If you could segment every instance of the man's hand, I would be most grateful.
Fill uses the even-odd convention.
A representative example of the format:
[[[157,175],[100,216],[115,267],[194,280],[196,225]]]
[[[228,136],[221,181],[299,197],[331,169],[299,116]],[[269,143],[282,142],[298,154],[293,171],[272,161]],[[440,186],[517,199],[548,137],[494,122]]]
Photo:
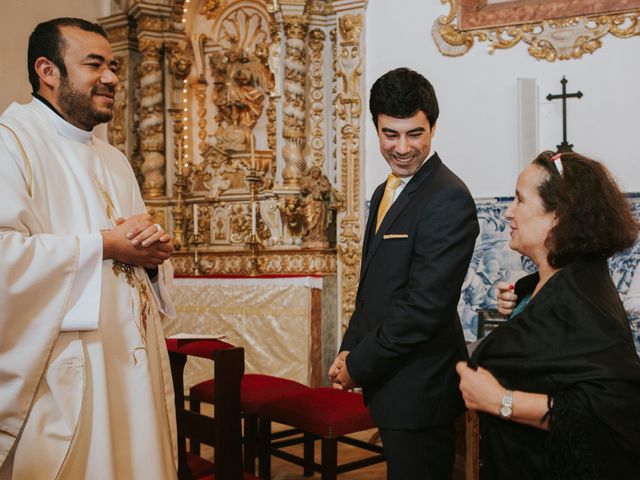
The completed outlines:
[[[350,377],[346,364],[346,358],[350,351],[342,351],[337,356],[329,370],[328,375],[331,382],[332,382],[335,389],[344,390],[350,390],[357,387],[357,385]]]
[[[127,223],[129,228],[127,232],[126,237],[131,241],[132,245],[146,247],[150,246],[157,242],[167,243],[171,240],[171,236],[161,228],[159,224],[151,223],[151,216],[147,213],[125,218],[121,217],[115,220],[117,226]]]
[[[498,303],[497,301],[498,310],[502,315],[508,316],[512,313],[516,305],[518,297],[515,293],[513,293],[514,286],[503,281],[502,281],[497,284],[497,287],[499,290],[497,297]]]
[[[148,214],[131,216],[127,219],[116,219],[116,227],[102,232],[103,244],[103,258],[116,260],[123,263],[151,268],[155,268],[169,258],[174,248],[170,237],[165,231],[159,231],[155,225],[150,223]],[[138,242],[134,243],[132,239],[138,238]]]

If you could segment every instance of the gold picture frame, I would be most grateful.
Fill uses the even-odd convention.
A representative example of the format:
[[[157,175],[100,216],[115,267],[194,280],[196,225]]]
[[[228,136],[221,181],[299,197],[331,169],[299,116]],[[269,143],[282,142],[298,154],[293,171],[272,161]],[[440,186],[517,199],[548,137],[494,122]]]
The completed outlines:
[[[537,59],[550,61],[576,59],[592,53],[602,46],[602,37],[609,34],[622,39],[640,35],[640,0],[585,0],[578,2],[571,0],[440,0],[444,4],[448,4],[450,8],[449,14],[439,17],[433,24],[432,35],[439,51],[446,56],[461,56],[468,52],[476,41],[489,43],[488,48],[489,54],[499,49],[511,48],[522,42],[528,45],[528,52]]]

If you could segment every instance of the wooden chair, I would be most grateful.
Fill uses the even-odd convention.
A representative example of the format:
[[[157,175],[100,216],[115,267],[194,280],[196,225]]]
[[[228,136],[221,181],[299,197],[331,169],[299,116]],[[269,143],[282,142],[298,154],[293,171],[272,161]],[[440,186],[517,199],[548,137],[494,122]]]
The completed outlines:
[[[306,391],[310,388],[298,382],[283,378],[262,374],[245,374],[242,379],[240,396],[241,410],[244,420],[244,472],[255,475],[255,464],[257,456],[258,428],[258,421],[257,410],[265,403],[288,394]],[[189,407],[191,411],[200,412],[201,403],[213,404],[215,400],[215,379],[210,379],[191,387],[189,391]],[[274,434],[271,438],[279,438],[301,432],[292,428],[286,431]],[[191,441],[191,452],[199,453],[199,443]]]
[[[252,475],[243,475],[240,391],[242,378],[244,371],[244,349],[218,340],[185,340],[167,339],[167,343],[174,385],[178,441],[179,480],[207,479],[228,480],[255,479]],[[214,364],[214,377],[218,386],[214,394],[214,418],[185,409],[183,372],[188,356],[195,356],[212,360]],[[186,445],[186,438],[214,447],[214,464],[192,453],[187,452]]]
[[[260,418],[260,477],[266,480],[271,479],[271,456],[275,456],[303,467],[305,476],[310,476],[319,471],[322,480],[335,480],[339,474],[385,461],[381,446],[353,438],[346,435],[375,428],[369,410],[365,407],[361,394],[322,387],[307,389],[303,391],[278,397],[264,403],[257,408],[257,414]],[[337,450],[338,441],[375,453],[364,458],[338,465]],[[286,425],[303,432],[301,437],[276,440],[271,431],[271,421]],[[298,443],[303,443],[303,456],[299,457],[281,449]],[[314,462],[314,443],[315,439],[321,439],[321,463]]]

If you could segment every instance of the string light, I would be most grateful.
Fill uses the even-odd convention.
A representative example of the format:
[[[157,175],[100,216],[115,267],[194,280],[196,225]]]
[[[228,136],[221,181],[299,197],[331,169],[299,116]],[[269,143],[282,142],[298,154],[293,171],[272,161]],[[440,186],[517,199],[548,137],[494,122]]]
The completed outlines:
[[[183,80],[182,92],[183,114],[182,118],[183,126],[183,131],[182,138],[178,137],[182,144],[181,152],[183,158],[179,159],[180,164],[188,165],[189,154],[188,151],[189,139],[187,123],[189,119],[189,109],[188,105],[189,89],[188,81],[185,77]],[[189,6],[190,0],[184,0],[184,5],[183,5],[181,21],[184,25],[187,21],[187,17],[189,12]]]

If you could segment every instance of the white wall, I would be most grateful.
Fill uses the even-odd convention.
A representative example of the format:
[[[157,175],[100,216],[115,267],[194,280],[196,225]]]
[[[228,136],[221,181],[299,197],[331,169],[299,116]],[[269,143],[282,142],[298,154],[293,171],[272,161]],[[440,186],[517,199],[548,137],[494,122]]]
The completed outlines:
[[[0,112],[4,111],[14,100],[23,103],[30,101],[31,88],[28,81],[27,64],[27,55],[28,37],[38,23],[54,18],[65,16],[79,17],[91,21],[95,21],[100,17],[108,15],[110,10],[110,0],[2,0],[0,38],[0,90]]]
[[[540,149],[554,149],[562,140],[562,113],[560,101],[548,102],[545,97],[549,93],[561,93],[560,80],[564,74],[568,78],[567,92],[582,90],[584,97],[568,100],[568,141],[574,144],[574,150],[600,160],[608,165],[625,190],[640,192],[640,37],[621,39],[610,36],[603,38],[603,48],[581,59],[551,63],[537,60],[529,55],[524,44],[489,55],[485,43],[476,43],[466,55],[457,58],[445,57],[439,53],[431,37],[431,28],[435,19],[448,13],[448,7],[435,0],[369,0],[366,22],[366,81],[368,89],[378,77],[394,67],[408,66],[425,75],[435,87],[441,112],[433,145],[443,159],[467,184],[475,197],[512,195],[519,169],[517,115],[517,77],[535,78],[539,86]],[[368,200],[375,188],[387,175],[388,169],[379,152],[374,128],[367,113],[366,138],[366,195]]]

